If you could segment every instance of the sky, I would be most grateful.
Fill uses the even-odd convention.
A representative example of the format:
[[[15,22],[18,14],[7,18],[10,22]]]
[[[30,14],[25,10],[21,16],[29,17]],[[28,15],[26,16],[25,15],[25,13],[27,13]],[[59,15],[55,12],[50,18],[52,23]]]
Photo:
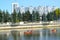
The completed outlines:
[[[0,0],[0,9],[3,10],[8,10],[9,13],[11,13],[12,7],[12,3],[14,2],[18,2],[19,4],[19,6],[29,7],[30,6],[36,7],[39,6],[55,6],[60,8],[60,0]]]

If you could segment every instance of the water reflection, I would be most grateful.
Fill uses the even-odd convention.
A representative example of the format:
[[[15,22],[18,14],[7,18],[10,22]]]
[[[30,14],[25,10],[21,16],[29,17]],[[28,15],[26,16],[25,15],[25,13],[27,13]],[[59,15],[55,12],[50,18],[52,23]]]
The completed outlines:
[[[7,35],[5,34],[0,34],[0,40],[8,40],[7,37]]]
[[[20,36],[20,32],[16,31],[11,31],[11,35],[13,36],[14,40],[19,40]]]
[[[60,28],[59,30],[58,28],[56,33],[51,33],[49,29],[43,29],[41,30],[33,30],[32,35],[29,36],[25,35],[21,35],[19,31],[12,31],[8,34],[10,35],[8,37],[7,34],[0,34],[0,40],[60,40],[60,30],[59,32]]]

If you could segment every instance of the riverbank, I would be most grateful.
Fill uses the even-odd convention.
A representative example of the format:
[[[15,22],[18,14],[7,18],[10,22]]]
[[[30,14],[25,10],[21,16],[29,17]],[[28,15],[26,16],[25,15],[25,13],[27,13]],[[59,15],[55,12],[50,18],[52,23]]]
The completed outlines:
[[[0,32],[3,31],[8,31],[17,30],[17,31],[21,30],[25,31],[26,30],[37,30],[46,28],[47,29],[58,28],[60,28],[60,25],[26,25],[28,26],[25,25],[23,26],[10,26],[4,27],[0,27]]]

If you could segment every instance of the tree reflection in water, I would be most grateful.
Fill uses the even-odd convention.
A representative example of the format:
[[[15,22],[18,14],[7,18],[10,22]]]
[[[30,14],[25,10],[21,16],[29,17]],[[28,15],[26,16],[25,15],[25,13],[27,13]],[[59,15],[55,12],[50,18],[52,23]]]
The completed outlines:
[[[0,40],[9,40],[7,38],[7,34],[0,34]]]
[[[60,28],[58,31],[58,28],[56,33],[50,33],[50,30],[48,29],[42,29],[41,31],[37,30],[34,30],[32,34],[33,35],[27,35],[29,36],[25,35],[20,35],[20,32],[18,31],[12,31],[10,32],[11,34],[10,33],[8,37],[6,33],[0,33],[0,40],[60,40]]]
[[[12,37],[13,35],[14,40],[19,40],[20,38],[20,32],[16,31],[11,31]]]

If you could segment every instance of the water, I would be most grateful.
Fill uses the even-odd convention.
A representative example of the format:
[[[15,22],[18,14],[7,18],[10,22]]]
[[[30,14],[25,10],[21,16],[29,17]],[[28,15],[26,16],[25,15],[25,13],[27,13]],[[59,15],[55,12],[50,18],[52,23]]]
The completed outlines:
[[[5,32],[5,34],[0,34],[0,40],[60,40],[60,28],[59,30],[58,28],[56,33],[51,33],[50,30],[46,29],[41,30],[34,31],[35,33],[38,32],[38,33],[34,35],[34,32],[33,35],[25,36],[27,35],[19,35],[19,32],[16,32],[16,31],[9,34],[9,36],[7,36]]]

